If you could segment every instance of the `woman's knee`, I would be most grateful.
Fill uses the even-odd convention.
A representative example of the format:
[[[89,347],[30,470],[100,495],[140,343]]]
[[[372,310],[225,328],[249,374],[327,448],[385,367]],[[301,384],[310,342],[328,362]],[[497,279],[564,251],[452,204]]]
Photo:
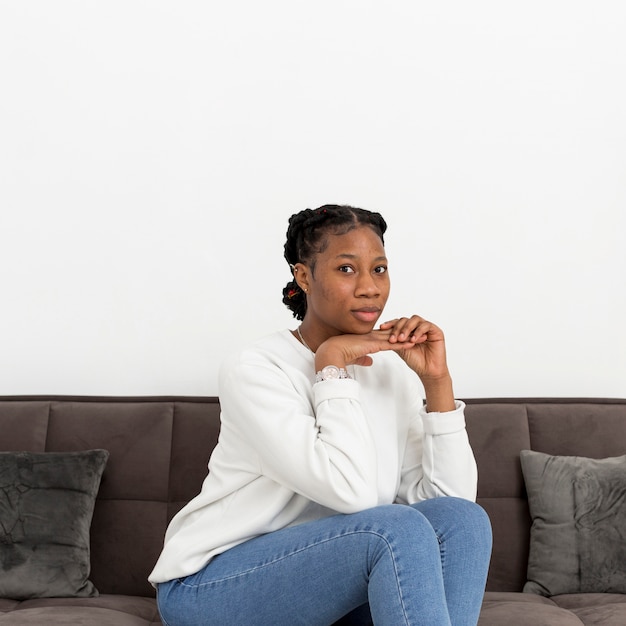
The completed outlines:
[[[483,507],[473,501],[461,498],[448,496],[427,500],[413,505],[416,509],[424,514],[428,518],[435,529],[441,529],[453,524],[456,531],[481,540],[491,545],[492,532],[490,519]]]
[[[383,534],[392,533],[397,530],[403,533],[409,528],[422,529],[427,532],[432,531],[432,527],[426,517],[419,511],[409,506],[398,504],[392,504],[388,505],[382,505],[368,510],[366,514],[367,521],[365,525],[373,530]]]
[[[382,505],[362,512],[363,516],[360,525],[360,530],[370,535],[370,546],[376,546],[384,552],[394,553],[397,549],[404,553],[421,553],[438,552],[439,541],[435,530],[427,517],[412,507],[400,504],[393,504],[389,505]]]
[[[490,519],[484,508],[475,502],[459,498],[453,498],[455,506],[460,518],[471,533],[479,534],[489,539],[491,543],[492,529]]]

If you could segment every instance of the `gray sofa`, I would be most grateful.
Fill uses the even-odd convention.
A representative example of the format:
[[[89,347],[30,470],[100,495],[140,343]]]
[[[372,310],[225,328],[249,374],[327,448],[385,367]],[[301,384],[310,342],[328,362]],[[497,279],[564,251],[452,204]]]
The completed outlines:
[[[103,448],[110,454],[97,495],[90,535],[91,580],[100,593],[95,597],[0,599],[0,626],[4,624],[154,626],[160,624],[152,587],[145,581],[159,553],[167,523],[179,508],[197,493],[205,475],[207,462],[219,432],[219,404],[216,397],[147,397],[0,397],[0,451],[71,451]],[[479,501],[490,515],[494,532],[494,548],[480,626],[577,626],[584,625],[623,626],[626,622],[626,596],[619,593],[571,593],[548,597],[522,592],[526,578],[530,541],[531,521],[519,453],[526,448],[554,455],[572,455],[601,458],[626,454],[626,399],[521,399],[468,399],[467,416],[468,430],[479,467]],[[5,540],[0,535],[0,559]],[[0,561],[6,575],[7,563]]]

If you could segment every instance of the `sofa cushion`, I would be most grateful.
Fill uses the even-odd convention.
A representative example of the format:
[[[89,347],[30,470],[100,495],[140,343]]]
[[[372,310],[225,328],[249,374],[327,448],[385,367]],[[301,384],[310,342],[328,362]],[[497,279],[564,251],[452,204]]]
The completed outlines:
[[[90,527],[97,493],[109,453],[101,448],[86,451],[42,453],[24,452],[0,452],[0,597],[19,599],[66,596],[85,597],[97,595],[97,590],[89,579],[90,567]]]
[[[547,596],[575,593],[626,593],[626,542],[623,535],[626,524],[626,456],[597,459],[575,456],[558,456],[523,449],[520,454],[521,463],[527,490],[532,522],[527,577],[524,591]]]
[[[551,600],[560,607],[569,611],[578,617],[585,626],[624,626],[626,622],[626,595],[622,594],[598,593],[582,593],[554,596]]]
[[[84,626],[162,626],[155,599],[133,596],[102,594],[98,597],[82,598],[54,598],[34,599],[11,603],[0,598],[0,626],[36,625],[55,626],[79,625]]]
[[[550,599],[534,594],[525,594],[517,592],[486,592],[483,601],[478,626],[501,626],[505,624],[512,626],[522,625],[526,626],[530,624],[534,626],[583,626],[584,624],[575,614],[566,609],[560,607]]]

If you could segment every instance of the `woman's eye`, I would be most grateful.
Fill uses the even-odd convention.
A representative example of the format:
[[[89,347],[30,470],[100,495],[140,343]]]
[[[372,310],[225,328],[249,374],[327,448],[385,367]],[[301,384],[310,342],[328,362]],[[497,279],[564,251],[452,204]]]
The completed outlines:
[[[382,274],[387,272],[387,266],[379,266],[374,269],[375,273]]]
[[[351,266],[347,265],[344,265],[339,267],[339,271],[346,273],[350,273],[354,272],[353,268]]]

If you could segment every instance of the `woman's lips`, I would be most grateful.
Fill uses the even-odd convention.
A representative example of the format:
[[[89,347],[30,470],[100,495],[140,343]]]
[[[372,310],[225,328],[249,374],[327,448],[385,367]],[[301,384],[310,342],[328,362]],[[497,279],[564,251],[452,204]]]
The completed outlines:
[[[352,313],[358,320],[365,322],[371,323],[376,321],[380,314],[380,309],[374,308],[361,308],[363,309],[353,310]]]

